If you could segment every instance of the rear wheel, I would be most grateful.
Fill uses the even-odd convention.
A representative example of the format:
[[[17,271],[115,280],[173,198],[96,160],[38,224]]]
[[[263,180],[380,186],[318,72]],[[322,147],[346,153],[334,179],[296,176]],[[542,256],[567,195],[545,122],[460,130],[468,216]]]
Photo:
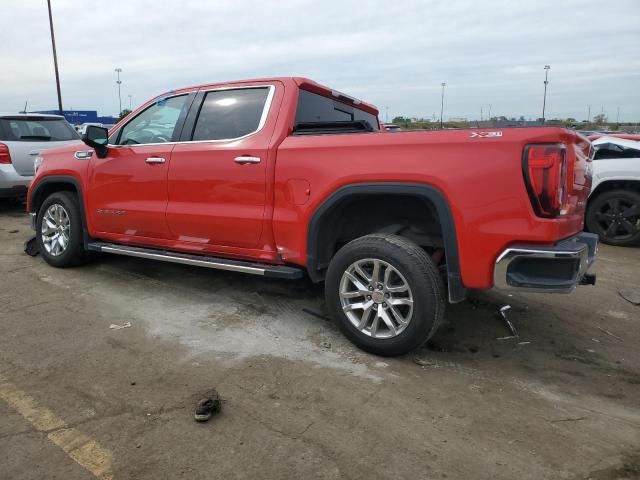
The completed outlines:
[[[82,220],[77,198],[74,194],[65,191],[53,193],[45,199],[38,212],[36,227],[36,236],[40,253],[48,264],[57,267],[67,267],[79,265],[86,261],[87,255],[82,244]]]
[[[373,234],[356,239],[339,250],[330,263],[325,284],[325,294],[328,307],[339,327],[350,340],[365,351],[384,356],[394,356],[406,353],[424,344],[433,334],[442,321],[444,314],[444,286],[437,269],[425,251],[414,243],[400,236],[383,234]]]
[[[590,201],[586,216],[587,228],[593,233],[597,233],[603,243],[619,246],[630,246],[640,244],[640,194],[630,190],[610,190],[602,193]]]

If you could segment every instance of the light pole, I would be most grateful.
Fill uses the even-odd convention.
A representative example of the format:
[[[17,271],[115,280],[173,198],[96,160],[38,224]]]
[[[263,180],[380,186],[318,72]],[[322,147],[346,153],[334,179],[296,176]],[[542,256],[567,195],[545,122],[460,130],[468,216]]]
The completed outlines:
[[[388,106],[385,106],[385,123],[388,123],[389,119],[388,121]]]
[[[129,101],[129,109],[131,112],[132,108],[132,95],[130,94],[128,95]]]
[[[440,124],[440,129],[444,128],[443,127],[443,118],[444,98],[444,94],[446,83],[442,82],[441,85],[442,89],[441,98],[441,105]]]
[[[120,74],[122,71],[122,69],[118,67],[119,68],[115,68],[115,72],[117,73],[117,80],[116,82],[118,86],[119,109],[118,113],[118,117],[120,116],[122,111],[121,92],[121,86],[122,82],[120,79]]]
[[[546,101],[547,87],[549,82],[548,79],[548,71],[549,71],[551,67],[549,65],[545,65],[544,68],[545,72],[544,89],[543,105],[542,112],[542,124],[546,123],[545,122],[545,115]]]
[[[52,17],[52,13],[50,0],[47,0],[49,20],[53,54],[55,74],[57,90],[58,104],[59,115],[63,115],[63,110],[61,96],[61,92],[59,76],[55,39],[53,23]]]

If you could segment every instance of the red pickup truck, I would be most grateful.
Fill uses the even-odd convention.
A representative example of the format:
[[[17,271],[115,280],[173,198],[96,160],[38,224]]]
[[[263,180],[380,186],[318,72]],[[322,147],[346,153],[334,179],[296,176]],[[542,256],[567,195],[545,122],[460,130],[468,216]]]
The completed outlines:
[[[507,288],[546,292],[570,292],[577,284],[594,283],[595,277],[588,272],[597,248],[596,236],[582,232],[585,204],[590,188],[589,140],[564,128],[511,128],[492,131],[470,130],[383,132],[376,107],[304,78],[273,78],[191,87],[169,92],[147,102],[111,129],[89,126],[83,143],[47,151],[35,161],[37,171],[27,197],[38,249],[49,264],[61,268],[83,263],[91,250],[287,279],[308,277],[315,282],[324,281],[328,308],[345,335],[364,350],[382,355],[400,355],[422,345],[442,322],[446,300],[460,303],[469,289]]]

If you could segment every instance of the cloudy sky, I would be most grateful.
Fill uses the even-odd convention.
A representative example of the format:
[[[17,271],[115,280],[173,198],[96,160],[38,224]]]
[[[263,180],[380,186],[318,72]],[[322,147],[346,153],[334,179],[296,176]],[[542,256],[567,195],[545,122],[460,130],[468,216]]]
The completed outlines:
[[[114,68],[121,67],[123,107],[128,105],[131,94],[134,107],[152,96],[174,88],[200,83],[269,76],[305,76],[378,105],[383,116],[387,105],[390,118],[396,115],[427,117],[439,115],[441,82],[446,82],[445,118],[479,118],[481,106],[486,117],[490,104],[494,115],[538,117],[542,107],[544,64],[551,65],[546,118],[563,117],[586,119],[589,103],[592,116],[602,111],[614,120],[620,106],[620,121],[640,121],[640,0],[465,1],[341,0],[180,0],[52,0],[64,109],[96,109],[102,114],[114,114],[119,110]],[[57,108],[46,0],[3,0],[0,21],[0,111],[19,111],[28,99],[30,110]]]

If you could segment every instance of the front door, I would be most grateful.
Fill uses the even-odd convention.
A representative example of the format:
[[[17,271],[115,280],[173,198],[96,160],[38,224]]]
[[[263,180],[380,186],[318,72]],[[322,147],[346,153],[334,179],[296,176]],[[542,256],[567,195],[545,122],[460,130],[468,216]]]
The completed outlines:
[[[186,142],[177,144],[173,152],[168,174],[168,202],[166,218],[171,233],[176,240],[203,245],[248,248],[257,248],[262,230],[266,199],[266,180],[268,145],[273,128],[274,119],[267,124],[267,119],[275,88],[272,84],[220,89],[200,93],[201,106],[194,104],[194,111],[199,111]]]
[[[169,238],[165,215],[167,203],[167,174],[178,129],[186,114],[192,96],[180,95],[156,101],[131,120],[111,137],[107,158],[91,157],[87,197],[88,201],[88,213],[93,228],[101,233],[164,239]]]

